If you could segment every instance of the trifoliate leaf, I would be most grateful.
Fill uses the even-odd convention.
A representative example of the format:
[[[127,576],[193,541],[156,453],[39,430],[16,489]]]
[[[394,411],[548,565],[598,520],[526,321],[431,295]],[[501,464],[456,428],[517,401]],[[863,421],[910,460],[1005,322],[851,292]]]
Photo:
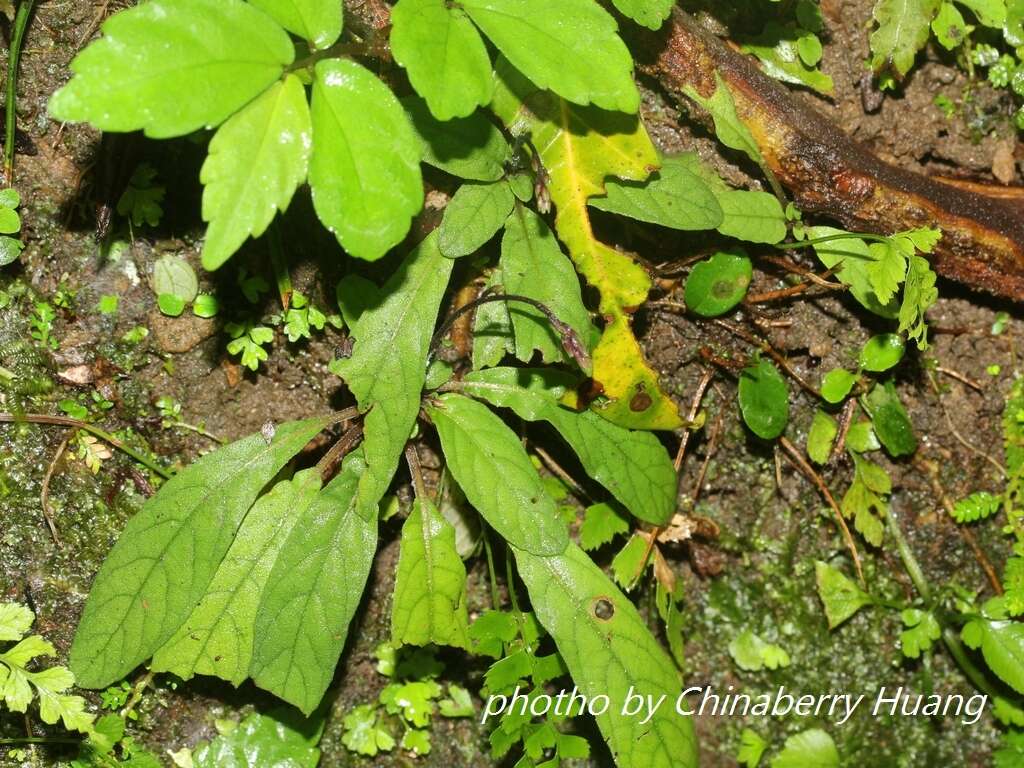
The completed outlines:
[[[82,687],[102,688],[123,677],[162,646],[182,625],[201,598],[234,539],[239,525],[261,489],[328,422],[324,417],[279,425],[270,443],[261,434],[244,438],[199,459],[167,481],[129,522],[96,576],[70,651],[71,666]]]
[[[834,629],[851,617],[863,607],[872,603],[872,598],[854,582],[837,569],[818,560],[815,564],[815,576],[818,594],[824,607],[829,629]]]
[[[163,215],[162,203],[167,189],[163,185],[155,183],[156,169],[147,163],[140,163],[135,169],[128,184],[117,203],[116,210],[119,215],[127,217],[133,226],[140,227],[146,225],[153,227],[158,225]]]
[[[788,422],[789,415],[788,388],[785,381],[771,362],[765,360],[761,360],[744,369],[740,376],[739,387],[739,404],[744,421],[754,434],[766,440],[772,440],[782,434]]]
[[[148,137],[161,138],[186,135],[198,129],[215,127],[275,82],[294,58],[294,47],[287,34],[264,13],[243,0],[154,0],[113,14],[102,26],[103,36],[77,55],[71,65],[73,79],[50,99],[49,112],[58,120],[90,123],[99,130],[124,132],[142,129]]]
[[[312,101],[313,149],[309,165],[309,178],[315,210],[319,218],[351,255],[368,260],[377,260],[404,238],[409,229],[411,218],[423,205],[423,191],[419,163],[421,154],[408,118],[389,88],[368,70],[351,60],[329,59],[316,63]]]
[[[501,181],[494,183],[479,184],[467,183],[461,185],[446,207],[439,231],[439,248],[444,255],[450,258],[456,258],[473,254],[492,238],[505,222],[513,208],[514,198],[509,185]]]
[[[401,0],[392,8],[390,44],[396,62],[406,69],[413,87],[426,101],[434,118],[443,121],[470,115],[476,108],[489,103],[493,89],[490,59],[485,44],[464,10],[443,0]]]
[[[630,113],[636,112],[639,105],[639,93],[632,77],[632,57],[618,34],[615,19],[590,0],[464,0],[460,4],[475,23],[514,66],[541,89],[548,89],[569,101],[581,105],[593,104],[604,109]]]
[[[455,530],[429,499],[417,498],[402,528],[400,556],[397,569],[391,620],[393,643],[423,646],[431,643],[469,649],[468,618],[466,603],[466,570],[456,548]]]
[[[750,630],[744,630],[729,643],[728,650],[733,659],[740,668],[746,671],[759,671],[763,669],[774,669],[789,666],[790,662],[789,655],[778,645],[767,643]]]
[[[229,119],[218,129],[209,145],[209,152],[199,177],[204,186],[202,209],[203,219],[209,223],[204,241],[202,258],[204,268],[211,271],[224,263],[249,236],[258,237],[264,232],[277,212],[286,210],[298,185],[305,181],[312,140],[311,120],[304,87],[296,75],[290,74],[282,81],[278,82]]]
[[[374,756],[381,752],[387,752],[393,749],[396,741],[378,717],[376,707],[372,704],[362,704],[354,707],[345,717],[343,721],[344,733],[342,737],[342,743],[350,750],[359,754],[370,756]]]
[[[310,43],[314,49],[324,49],[333,44],[340,36],[343,24],[342,5],[332,0],[249,0],[249,2],[265,12],[284,28]]]

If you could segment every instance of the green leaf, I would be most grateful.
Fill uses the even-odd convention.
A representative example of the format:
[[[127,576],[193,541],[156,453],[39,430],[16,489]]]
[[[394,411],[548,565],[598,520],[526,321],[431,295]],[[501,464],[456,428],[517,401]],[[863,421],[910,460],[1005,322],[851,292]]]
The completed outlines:
[[[584,519],[580,527],[580,545],[585,550],[594,550],[609,542],[617,535],[625,534],[631,529],[626,517],[610,504],[606,503],[599,503],[587,507],[584,514]]]
[[[752,264],[748,256],[740,248],[732,252],[719,252],[707,259],[696,263],[685,283],[684,300],[688,308],[696,314],[703,317],[715,317],[727,313],[740,303],[746,295],[752,276]]]
[[[331,680],[348,632],[348,626],[359,605],[375,552],[377,541],[377,518],[364,516],[357,489],[366,466],[360,451],[347,457],[339,474],[297,518],[275,561],[259,602],[254,631],[255,640],[251,673],[255,684],[294,705],[308,715],[318,706]]]
[[[265,12],[284,28],[310,43],[313,49],[324,49],[333,44],[340,36],[343,27],[342,4],[331,0],[249,0],[249,2]]]
[[[1002,499],[987,492],[978,492],[956,502],[952,515],[957,522],[963,524],[977,521],[992,516],[998,512],[1002,503]]]
[[[161,138],[186,135],[198,129],[215,127],[275,82],[294,58],[294,46],[286,33],[261,11],[241,0],[154,0],[112,15],[102,26],[103,36],[77,55],[70,66],[75,77],[50,99],[48,109],[57,121],[86,122],[103,131],[127,132],[142,129],[148,137]]]
[[[439,246],[442,253],[451,259],[473,254],[489,241],[505,222],[513,208],[514,198],[509,185],[500,181],[496,183],[477,184],[469,183],[461,185],[446,207],[439,231]]]
[[[741,741],[736,760],[745,768],[757,768],[762,756],[768,746],[768,742],[763,739],[758,733],[748,728],[744,728],[741,734]]]
[[[942,634],[941,628],[933,613],[912,608],[903,610],[901,614],[902,622],[908,628],[900,633],[901,651],[906,658],[918,659],[922,653],[930,649],[934,642],[940,638]]]
[[[982,25],[995,29],[1000,29],[1006,24],[1008,15],[1008,3],[1004,0],[959,0],[960,3],[972,11]]]
[[[840,762],[840,756],[833,740],[826,732],[820,729],[809,729],[786,739],[784,749],[770,762],[771,768],[839,768]]]
[[[419,142],[422,161],[459,178],[482,181],[497,181],[505,174],[504,163],[510,149],[502,133],[484,113],[478,111],[467,117],[441,122],[434,118],[423,100],[415,97],[406,97],[401,102],[410,118]]]
[[[963,640],[971,649],[980,649],[988,667],[997,677],[1018,693],[1024,693],[1024,624],[1012,620],[1000,619],[978,618],[965,625],[962,631]]]
[[[253,712],[229,731],[195,748],[192,757],[195,768],[256,768],[261,765],[270,768],[316,768],[320,758],[320,751],[317,747],[323,730],[323,717],[304,718],[289,707],[278,707],[265,713]]]
[[[788,232],[785,214],[781,204],[775,196],[767,192],[730,189],[718,193],[718,201],[723,212],[723,223],[717,228],[721,234],[749,242],[757,243],[776,244],[784,240]]]
[[[889,333],[874,336],[865,343],[860,352],[859,359],[860,364],[863,369],[872,372],[883,372],[897,365],[903,357],[905,350],[905,344],[900,335]]]
[[[765,160],[754,137],[736,112],[736,106],[729,88],[719,73],[716,72],[716,88],[711,97],[704,98],[693,86],[686,86],[685,94],[708,112],[712,118],[716,136],[727,147],[743,152],[749,159],[761,166],[765,166]]]
[[[817,464],[826,464],[829,459],[834,442],[838,432],[838,425],[833,417],[819,409],[815,413],[807,440],[807,454]]]
[[[754,434],[766,440],[773,440],[784,432],[789,417],[788,386],[771,362],[762,359],[742,370],[739,382],[739,404],[744,421]]]
[[[34,621],[34,613],[26,606],[11,602],[0,603],[0,642],[13,641],[19,641],[28,631]]]
[[[836,277],[844,284],[850,287],[850,291],[860,304],[877,315],[888,318],[895,318],[899,310],[899,304],[893,299],[882,302],[876,294],[868,269],[873,262],[868,244],[861,239],[852,236],[813,245],[816,255],[826,268],[837,270]],[[806,230],[808,237],[814,240],[847,234],[842,230],[829,227],[813,227]]]
[[[362,704],[352,708],[343,720],[344,732],[342,742],[350,750],[363,755],[374,756],[381,752],[387,752],[393,749],[395,745],[395,740],[378,717],[376,707],[372,704]]]
[[[831,95],[834,89],[833,79],[816,68],[822,56],[822,47],[819,38],[789,24],[782,24],[773,20],[766,23],[762,32],[755,37],[747,39],[742,46],[742,51],[754,54],[759,58],[766,73],[775,78],[786,82],[809,87],[822,94]]]
[[[220,310],[220,305],[215,295],[211,294],[198,294],[193,305],[193,312],[198,317],[207,319],[215,317]]]
[[[645,431],[632,431],[609,422],[591,411],[576,412],[560,406],[557,401],[565,388],[545,370],[495,368],[469,373],[464,379],[464,391],[498,406],[512,408],[519,417],[528,421],[545,420],[550,422],[576,453],[588,475],[604,486],[636,517],[656,525],[665,524],[675,511],[677,484],[676,474],[666,449],[654,435]]]
[[[270,443],[261,434],[244,438],[203,457],[168,480],[130,521],[104,562],[94,582],[70,651],[70,664],[82,687],[102,688],[125,676],[166,642],[186,620],[201,598],[235,537],[236,531],[260,490],[328,421],[325,417],[279,425]]]
[[[319,218],[351,255],[368,260],[377,260],[404,238],[409,229],[411,217],[419,211],[423,202],[422,180],[419,167],[420,151],[408,118],[389,88],[368,70],[351,60],[329,59],[316,63],[312,101],[313,149],[308,171],[314,206]]]
[[[198,293],[198,279],[195,272],[189,263],[181,257],[172,255],[166,255],[157,260],[153,267],[152,288],[157,295],[167,294],[179,298],[183,304],[192,301]]]
[[[742,670],[749,671],[759,671],[763,669],[776,669],[789,666],[790,660],[788,653],[778,645],[767,643],[750,630],[744,630],[729,643],[728,650],[733,659]]]
[[[943,2],[931,24],[931,28],[937,41],[948,50],[952,50],[964,42],[968,34],[967,25],[959,11],[951,2]]]
[[[626,216],[637,220],[681,230],[696,230],[715,229],[724,223],[724,219],[721,207],[715,194],[688,156],[664,158],[660,169],[645,182],[610,179],[605,182],[605,196],[589,198],[588,204],[599,210]]]
[[[450,393],[441,396],[428,410],[437,429],[448,468],[472,505],[479,511],[498,534],[517,547],[541,555],[553,555],[562,552],[568,544],[568,535],[551,498],[546,492],[539,476],[516,435],[485,406],[461,395]]]
[[[0,206],[0,233],[7,234],[17,233],[21,227],[21,221],[20,217],[16,211],[8,207]]]
[[[664,21],[668,18],[674,5],[674,0],[613,0],[613,4],[619,12],[640,24],[654,30],[659,29]]]
[[[445,292],[454,262],[441,254],[437,246],[437,234],[431,234],[405,260],[384,286],[380,303],[364,310],[359,317],[357,337],[351,357],[338,363],[336,368],[348,385],[365,417],[363,447],[368,467],[360,483],[360,494],[366,504],[374,507],[386,490],[398,465],[405,444],[416,422],[426,373],[426,359],[441,300]]]
[[[846,442],[846,447],[850,450],[859,453],[863,453],[880,449],[881,445],[878,440],[871,425],[871,421],[861,420],[851,426],[848,432]]]
[[[828,402],[834,404],[842,402],[848,395],[857,381],[858,376],[844,369],[839,368],[828,372],[822,380],[821,389],[822,397]]]
[[[907,333],[909,338],[914,339],[919,349],[926,349],[928,345],[925,312],[937,301],[938,292],[935,286],[937,277],[926,259],[916,255],[910,257],[904,287],[904,296],[898,312],[899,326],[898,331]]]
[[[870,35],[870,45],[872,53],[871,66],[876,73],[887,69],[901,77],[907,74],[913,65],[917,54],[927,43],[929,36],[929,27],[940,6],[940,0],[878,0],[873,11],[873,16],[878,28]]]
[[[595,718],[617,764],[650,768],[692,768],[697,765],[697,748],[692,719],[677,715],[673,707],[681,687],[677,670],[631,602],[615,586],[578,546],[571,543],[562,555],[541,558],[515,547],[517,567],[540,623],[549,632],[582,695],[590,697],[601,693],[621,703],[632,686],[633,693],[656,700],[664,696],[664,703],[648,722],[641,724],[642,718],[623,716],[618,706]]]
[[[466,570],[456,549],[456,531],[428,498],[417,498],[402,529],[400,555],[397,569],[391,620],[393,643],[422,646],[431,643],[469,649],[468,618],[466,602]]]
[[[515,342],[511,319],[506,301],[493,301],[480,305],[475,312],[473,335],[473,370],[497,365],[505,355],[515,351]],[[494,269],[485,286],[485,290],[492,289],[496,286],[503,286],[503,277],[500,269]]]
[[[917,442],[912,425],[892,382],[888,381],[884,384],[876,384],[868,394],[866,400],[869,408],[874,430],[879,440],[889,454],[894,457],[906,456],[915,453],[917,446]]]
[[[4,189],[0,189],[0,206],[11,209],[15,209],[19,207],[21,203],[21,199],[20,195],[16,189],[12,187],[9,187]]]
[[[434,118],[443,121],[467,116],[490,101],[493,90],[490,58],[483,40],[463,10],[442,0],[399,0],[392,10],[390,44],[396,62],[406,68],[413,87],[426,101]]]
[[[815,576],[818,594],[824,607],[829,629],[834,629],[851,617],[861,608],[872,603],[872,598],[854,582],[837,569],[818,560],[815,564]]]
[[[0,236],[0,266],[5,266],[16,261],[25,245],[18,239],[6,236]]]
[[[204,241],[202,257],[204,269],[212,270],[224,263],[249,236],[258,237],[264,232],[277,212],[286,210],[296,189],[306,178],[311,144],[312,125],[304,87],[296,75],[290,74],[283,80],[275,84],[223,124],[214,135],[199,177],[203,185],[202,216],[209,224]]]
[[[271,571],[295,523],[316,499],[321,486],[319,470],[313,468],[299,473],[291,480],[283,480],[256,502],[243,521],[234,542],[224,558],[201,600],[172,638],[154,653],[152,668],[156,672],[168,671],[186,680],[196,674],[215,675],[238,686],[248,677],[253,654],[255,619],[261,596],[267,588]]]
[[[570,327],[582,344],[586,344],[591,328],[590,317],[583,303],[579,279],[570,261],[562,252],[554,235],[543,220],[531,210],[517,204],[506,222],[502,239],[500,266],[505,289],[508,293],[526,296],[546,305],[558,319]],[[508,310],[514,330],[516,355],[522,362],[529,362],[536,351],[540,351],[543,362],[569,361],[560,337],[545,315],[534,307],[521,302],[508,302]]]
[[[539,88],[548,89],[571,102],[582,105],[593,104],[604,109],[635,113],[639,105],[639,93],[632,77],[632,56],[618,35],[615,19],[592,0],[462,0],[461,5],[475,23],[515,67]]]

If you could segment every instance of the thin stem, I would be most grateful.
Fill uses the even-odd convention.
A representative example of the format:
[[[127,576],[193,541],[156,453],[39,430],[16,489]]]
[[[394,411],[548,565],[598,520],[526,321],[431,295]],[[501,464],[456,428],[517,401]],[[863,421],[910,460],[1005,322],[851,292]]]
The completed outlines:
[[[6,90],[4,164],[4,178],[8,186],[13,186],[13,171],[15,152],[17,84],[20,56],[24,37],[35,0],[22,0],[18,7],[15,18],[9,48]]]
[[[485,528],[482,535],[487,562],[490,585],[492,605],[492,610],[499,611],[501,607],[500,593],[498,587],[495,564],[490,539]]]
[[[184,422],[174,422],[170,427],[190,431],[222,445],[226,442],[225,440],[196,425],[191,424]]]
[[[833,241],[853,239],[860,240],[868,240],[878,242],[889,242],[889,238],[884,236],[871,233],[842,233],[790,243],[780,243],[773,246],[781,250],[793,250],[811,247]]]
[[[15,738],[0,738],[0,746],[16,745],[23,744],[39,744],[43,745],[52,744],[81,744],[83,739],[52,737],[17,737]]]
[[[18,423],[23,422],[50,425],[68,426],[83,430],[92,434],[134,459],[165,479],[169,479],[173,475],[151,460],[123,443],[105,430],[83,421],[69,417],[40,414],[15,414],[7,412],[0,412],[0,423]]]
[[[279,226],[275,220],[268,229],[268,250],[271,264],[283,311],[287,312],[290,306],[291,297],[293,290],[286,257],[284,251]]]
[[[421,501],[425,501],[429,498],[424,481],[418,454],[414,445],[410,443],[405,448],[405,457],[409,468],[413,483],[416,498]]]
[[[362,436],[363,428],[361,422],[347,430],[319,461],[316,466],[322,478],[326,478],[336,463],[351,451]]]

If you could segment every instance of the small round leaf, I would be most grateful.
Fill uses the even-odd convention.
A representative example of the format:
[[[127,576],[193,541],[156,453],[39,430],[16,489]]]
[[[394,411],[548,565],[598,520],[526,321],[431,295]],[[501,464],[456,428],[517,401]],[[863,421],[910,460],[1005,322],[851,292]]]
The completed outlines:
[[[0,236],[0,266],[5,266],[16,260],[24,247],[20,240],[5,236]]]
[[[194,270],[185,259],[177,256],[168,255],[159,259],[154,266],[152,285],[154,292],[159,296],[166,294],[178,297],[183,305],[194,300],[198,292],[198,280]]]
[[[887,333],[874,336],[866,342],[861,351],[859,361],[862,369],[872,372],[880,372],[890,369],[900,362],[905,352],[905,341],[897,334]]]
[[[163,293],[158,295],[158,306],[161,312],[165,315],[173,317],[177,317],[181,315],[184,310],[186,303],[181,297],[170,293]]]
[[[715,317],[727,313],[737,305],[745,296],[752,277],[752,265],[750,259],[741,250],[734,252],[721,252],[695,265],[686,283],[684,295],[685,303],[690,310],[703,317]]]
[[[824,377],[821,387],[822,397],[828,402],[834,404],[841,402],[846,398],[857,380],[857,376],[842,368],[832,370]]]
[[[219,303],[214,295],[202,293],[196,296],[193,306],[193,313],[200,318],[208,319],[216,316],[219,310]]]
[[[772,440],[782,434],[788,422],[789,415],[788,388],[785,381],[772,364],[764,359],[742,370],[739,382],[739,404],[744,421],[754,434],[766,440]]]

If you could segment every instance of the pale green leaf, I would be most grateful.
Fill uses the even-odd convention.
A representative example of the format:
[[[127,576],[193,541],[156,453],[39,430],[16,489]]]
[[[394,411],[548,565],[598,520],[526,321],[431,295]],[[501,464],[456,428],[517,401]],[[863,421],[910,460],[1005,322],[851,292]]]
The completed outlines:
[[[411,218],[422,207],[423,191],[419,166],[420,152],[409,119],[389,88],[368,70],[351,60],[329,59],[316,63],[312,101],[313,149],[309,167],[309,178],[316,214],[352,256],[375,261],[403,239],[409,230]]]
[[[786,739],[784,748],[771,762],[771,768],[839,768],[840,762],[840,756],[833,740],[826,732],[820,729],[811,729],[790,737]]]
[[[678,716],[673,707],[682,687],[677,670],[632,604],[577,545],[571,544],[562,555],[541,558],[519,549],[514,550],[519,571],[538,619],[553,638],[580,692],[585,696],[606,695],[614,701],[623,702],[628,691],[657,700],[664,696],[663,704],[648,722],[640,723],[643,718],[621,715],[621,707],[612,707],[595,719],[617,765],[650,768],[694,768],[697,764],[697,749],[692,718]]]
[[[664,21],[668,18],[674,5],[674,0],[613,0],[613,4],[618,11],[642,25],[654,30],[659,29]]]
[[[583,105],[593,104],[604,109],[633,113],[639,107],[639,93],[632,77],[632,57],[618,34],[615,19],[593,0],[463,0],[461,5],[476,24],[515,67],[539,88],[548,89],[569,101]]]
[[[834,441],[838,432],[838,425],[833,417],[819,409],[815,413],[807,440],[807,454],[816,464],[826,464],[829,458]]]
[[[887,302],[880,301],[874,290],[868,267],[873,261],[868,245],[864,240],[853,237],[843,237],[813,245],[815,253],[825,267],[836,270],[836,276],[841,282],[850,287],[850,291],[860,304],[875,314],[888,318],[896,318],[900,305],[894,299]],[[829,227],[815,227],[806,229],[809,239],[815,240],[845,235],[845,231]]]
[[[128,523],[95,579],[70,652],[70,665],[82,687],[100,688],[119,680],[148,658],[178,630],[202,596],[233,541],[240,524],[262,487],[329,421],[325,417],[279,425],[270,443],[261,434],[247,437],[203,457],[171,478]]]
[[[182,257],[168,254],[157,260],[153,266],[152,287],[157,295],[170,295],[180,299],[184,303],[192,301],[198,293],[198,279],[194,270],[188,262]]]
[[[216,269],[236,251],[249,236],[257,237],[263,233],[277,212],[286,210],[298,185],[305,182],[312,139],[311,120],[304,87],[296,75],[290,74],[282,81],[275,84],[218,128],[209,146],[209,152],[199,177],[203,184],[202,217],[209,223],[203,247],[203,267],[209,270]]]
[[[348,455],[339,474],[297,518],[275,561],[259,603],[254,630],[255,639],[251,675],[255,683],[309,714],[318,706],[334,674],[348,631],[348,626],[359,605],[375,552],[377,541],[377,518],[364,516],[360,507],[358,486],[366,465],[360,452]]]
[[[815,576],[818,594],[822,602],[830,629],[834,629],[852,616],[861,608],[872,603],[872,598],[854,582],[837,569],[818,560],[815,564]]]
[[[764,191],[730,189],[719,192],[717,198],[723,213],[723,222],[717,230],[724,235],[749,242],[775,244],[785,239],[788,231],[785,215],[779,200],[773,195]]]
[[[0,603],[0,642],[20,640],[29,629],[34,621],[34,613],[26,606],[12,602]]]
[[[469,648],[466,596],[466,571],[456,547],[456,531],[429,499],[417,498],[402,530],[400,556],[395,578],[395,587],[391,621],[393,643],[422,646],[432,643],[463,648]]]
[[[425,379],[428,348],[440,306],[454,263],[439,252],[436,233],[432,233],[405,260],[384,286],[380,303],[363,311],[358,320],[358,336],[350,358],[338,362],[336,368],[348,385],[365,417],[363,447],[368,467],[360,482],[360,494],[368,509],[383,496],[398,465],[405,444],[415,424]]]
[[[442,253],[451,259],[473,254],[489,241],[505,222],[512,210],[514,200],[510,185],[500,182],[482,184],[466,183],[461,185],[447,205],[439,230],[439,246]]]
[[[485,45],[473,24],[462,9],[443,0],[401,0],[392,8],[390,44],[396,62],[406,68],[413,87],[426,101],[434,117],[443,121],[470,115],[478,106],[486,105],[490,100],[493,89],[490,58]]]
[[[540,555],[553,555],[562,552],[568,544],[568,535],[553,500],[547,493],[537,472],[516,435],[485,406],[461,395],[451,393],[441,396],[428,410],[437,429],[448,468],[470,502],[483,516],[498,534],[516,546]]]
[[[279,707],[263,713],[254,712],[231,729],[207,743],[202,743],[194,749],[192,757],[194,768],[317,768],[321,751],[317,748],[323,729],[323,716],[305,718],[289,707]]]
[[[103,131],[127,132],[141,129],[150,137],[167,138],[218,125],[276,81],[294,58],[294,46],[286,33],[265,14],[243,0],[153,0],[115,14],[102,25],[103,36],[77,55],[71,65],[74,78],[51,98],[48,109],[57,121],[86,122]]]
[[[299,473],[291,480],[283,480],[258,500],[243,521],[237,536],[201,600],[172,638],[154,654],[152,668],[155,672],[168,671],[186,680],[197,674],[215,675],[238,686],[248,677],[253,651],[255,618],[261,595],[267,587],[271,570],[294,524],[316,498],[320,487],[320,472],[314,468]]]
[[[333,44],[340,36],[343,24],[342,10],[343,4],[334,0],[249,0],[250,3],[263,10],[283,27],[294,34],[310,43],[314,49],[323,49]]]
[[[569,259],[563,254],[553,233],[537,214],[521,205],[517,205],[506,223],[502,240],[500,265],[505,291],[511,294],[526,296],[547,306],[559,320],[568,325],[585,345],[590,334],[590,317],[583,303],[579,279]],[[533,306],[520,302],[508,302],[508,311],[514,328],[516,356],[524,362],[530,362],[536,349],[544,362],[556,362],[568,359],[559,336],[543,313]]]

